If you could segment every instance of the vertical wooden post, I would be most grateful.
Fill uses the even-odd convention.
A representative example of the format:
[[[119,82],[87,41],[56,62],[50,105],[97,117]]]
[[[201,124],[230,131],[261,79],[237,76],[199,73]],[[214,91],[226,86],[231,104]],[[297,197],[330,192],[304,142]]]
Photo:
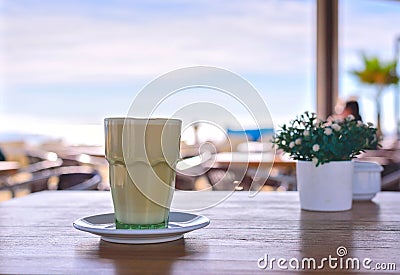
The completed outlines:
[[[400,110],[399,101],[400,97],[399,92],[400,94],[400,83],[398,83],[394,88],[394,107],[396,132],[398,143],[400,140],[400,117],[399,119]],[[399,59],[400,55],[400,35],[395,41],[395,54],[396,66],[395,71],[397,76],[400,76],[400,69],[399,65],[400,61]]]
[[[338,0],[317,0],[317,113],[320,118],[325,118],[334,112],[334,108],[338,97]]]

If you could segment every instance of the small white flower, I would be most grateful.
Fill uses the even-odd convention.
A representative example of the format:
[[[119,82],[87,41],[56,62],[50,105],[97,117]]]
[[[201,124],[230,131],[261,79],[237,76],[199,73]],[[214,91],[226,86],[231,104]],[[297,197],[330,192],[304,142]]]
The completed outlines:
[[[318,144],[314,144],[312,148],[313,151],[318,152],[320,150],[320,146]]]
[[[305,137],[310,135],[310,131],[306,130],[303,132],[303,134]]]
[[[362,121],[358,120],[357,123],[357,125],[358,127],[362,127],[364,125]]]
[[[334,124],[333,123],[331,127],[336,131],[340,131],[341,127],[341,126],[335,123]]]
[[[313,121],[313,125],[315,126],[319,125],[322,121],[318,118],[317,118]]]
[[[332,129],[330,128],[325,128],[324,132],[326,136],[327,135],[328,136],[332,134]]]
[[[350,120],[355,120],[355,116],[351,114],[347,116],[347,119]]]
[[[295,140],[295,144],[298,145],[300,145],[302,141],[299,137],[298,139]]]
[[[311,159],[313,160],[312,161],[314,165],[317,165],[318,161],[319,160],[315,157]]]
[[[289,143],[289,148],[294,148],[295,144],[295,141],[294,143],[293,141]]]

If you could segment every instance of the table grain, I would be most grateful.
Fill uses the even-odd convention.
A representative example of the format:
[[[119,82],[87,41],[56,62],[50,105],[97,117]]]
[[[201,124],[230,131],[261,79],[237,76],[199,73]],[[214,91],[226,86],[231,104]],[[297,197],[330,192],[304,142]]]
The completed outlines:
[[[105,191],[46,191],[0,203],[0,273],[28,274],[147,274],[231,274],[274,273],[283,274],[289,271],[275,268],[259,269],[257,261],[266,255],[270,258],[300,259],[313,257],[320,259],[329,255],[337,257],[336,250],[339,246],[344,246],[348,252],[347,257],[370,258],[376,263],[396,263],[397,274],[400,272],[400,193],[390,192],[380,192],[372,202],[354,203],[352,211],[328,213],[303,211],[299,209],[298,192],[266,192],[250,198],[248,192],[235,192],[229,198],[218,205],[198,212],[210,218],[211,222],[208,227],[185,234],[185,239],[162,244],[136,245],[117,244],[101,241],[100,237],[73,229],[72,221],[84,216],[112,212],[112,205],[110,193]],[[185,200],[185,192],[176,192],[173,206],[183,208],[192,202]],[[307,274],[312,272],[337,273],[349,271],[325,268],[321,270],[296,270],[300,273]],[[200,199],[211,200],[222,193],[214,192],[201,192]],[[377,272],[373,270],[354,270],[354,272]],[[396,271],[385,271],[394,275]]]

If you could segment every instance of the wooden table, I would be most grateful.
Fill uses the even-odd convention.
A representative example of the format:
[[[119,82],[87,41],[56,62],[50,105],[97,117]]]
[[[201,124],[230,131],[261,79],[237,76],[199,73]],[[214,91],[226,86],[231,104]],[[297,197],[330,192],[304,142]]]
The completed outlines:
[[[278,155],[274,155],[273,153],[255,153],[233,152],[223,152],[215,155],[214,161],[216,166],[228,167],[228,165],[241,167],[246,166],[250,168],[269,168],[273,166],[277,168],[291,169],[295,170],[296,166],[296,161],[288,159],[284,159]]]
[[[282,157],[281,155],[277,154],[276,155],[271,152],[256,153],[242,152],[222,152],[214,155],[211,162],[208,166],[216,168],[222,168],[224,169],[229,168],[231,172],[235,173],[239,178],[245,174],[249,176],[254,180],[261,186],[265,185],[266,181],[269,179],[274,181],[275,186],[277,182],[279,187],[273,187],[282,190],[297,190],[295,173],[296,171],[296,161]]]
[[[76,230],[71,226],[74,220],[83,216],[113,211],[109,192],[93,191],[46,191],[0,203],[0,273],[70,274],[117,273],[232,274],[269,273],[282,273],[275,261],[274,269],[259,270],[257,262],[267,254],[269,258],[299,259],[315,257],[319,260],[330,255],[338,258],[336,250],[339,246],[344,246],[349,253],[344,257],[372,258],[372,267],[377,263],[396,263],[397,275],[400,269],[400,193],[379,193],[373,202],[355,203],[351,211],[332,213],[310,212],[299,210],[298,192],[271,192],[259,193],[255,198],[249,198],[247,192],[236,192],[227,200],[212,208],[200,212],[210,218],[211,223],[208,227],[185,234],[185,239],[168,243],[145,245],[128,245],[108,243],[100,240],[97,236]],[[176,207],[184,207],[190,205],[190,201],[185,200],[185,193],[177,191],[173,201]],[[199,199],[210,200],[221,193],[215,192],[202,192]],[[330,270],[327,263],[322,273],[344,271],[346,270]],[[309,274],[311,270],[301,270],[301,274]],[[375,273],[374,271],[362,269],[359,271]]]

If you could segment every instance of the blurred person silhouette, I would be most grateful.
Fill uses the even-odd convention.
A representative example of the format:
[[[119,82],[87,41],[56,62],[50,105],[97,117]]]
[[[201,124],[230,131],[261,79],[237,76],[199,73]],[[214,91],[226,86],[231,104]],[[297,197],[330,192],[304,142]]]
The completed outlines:
[[[344,107],[341,113],[332,115],[329,119],[344,119],[350,115],[352,115],[354,116],[356,120],[362,121],[362,117],[361,117],[359,109],[359,105],[357,101],[355,100],[350,100],[346,102]]]
[[[362,121],[362,118],[359,111],[359,105],[357,101],[351,100],[353,101],[347,101],[344,109],[342,113],[342,116],[345,118],[350,115],[352,115],[354,116],[356,120],[358,120]]]

